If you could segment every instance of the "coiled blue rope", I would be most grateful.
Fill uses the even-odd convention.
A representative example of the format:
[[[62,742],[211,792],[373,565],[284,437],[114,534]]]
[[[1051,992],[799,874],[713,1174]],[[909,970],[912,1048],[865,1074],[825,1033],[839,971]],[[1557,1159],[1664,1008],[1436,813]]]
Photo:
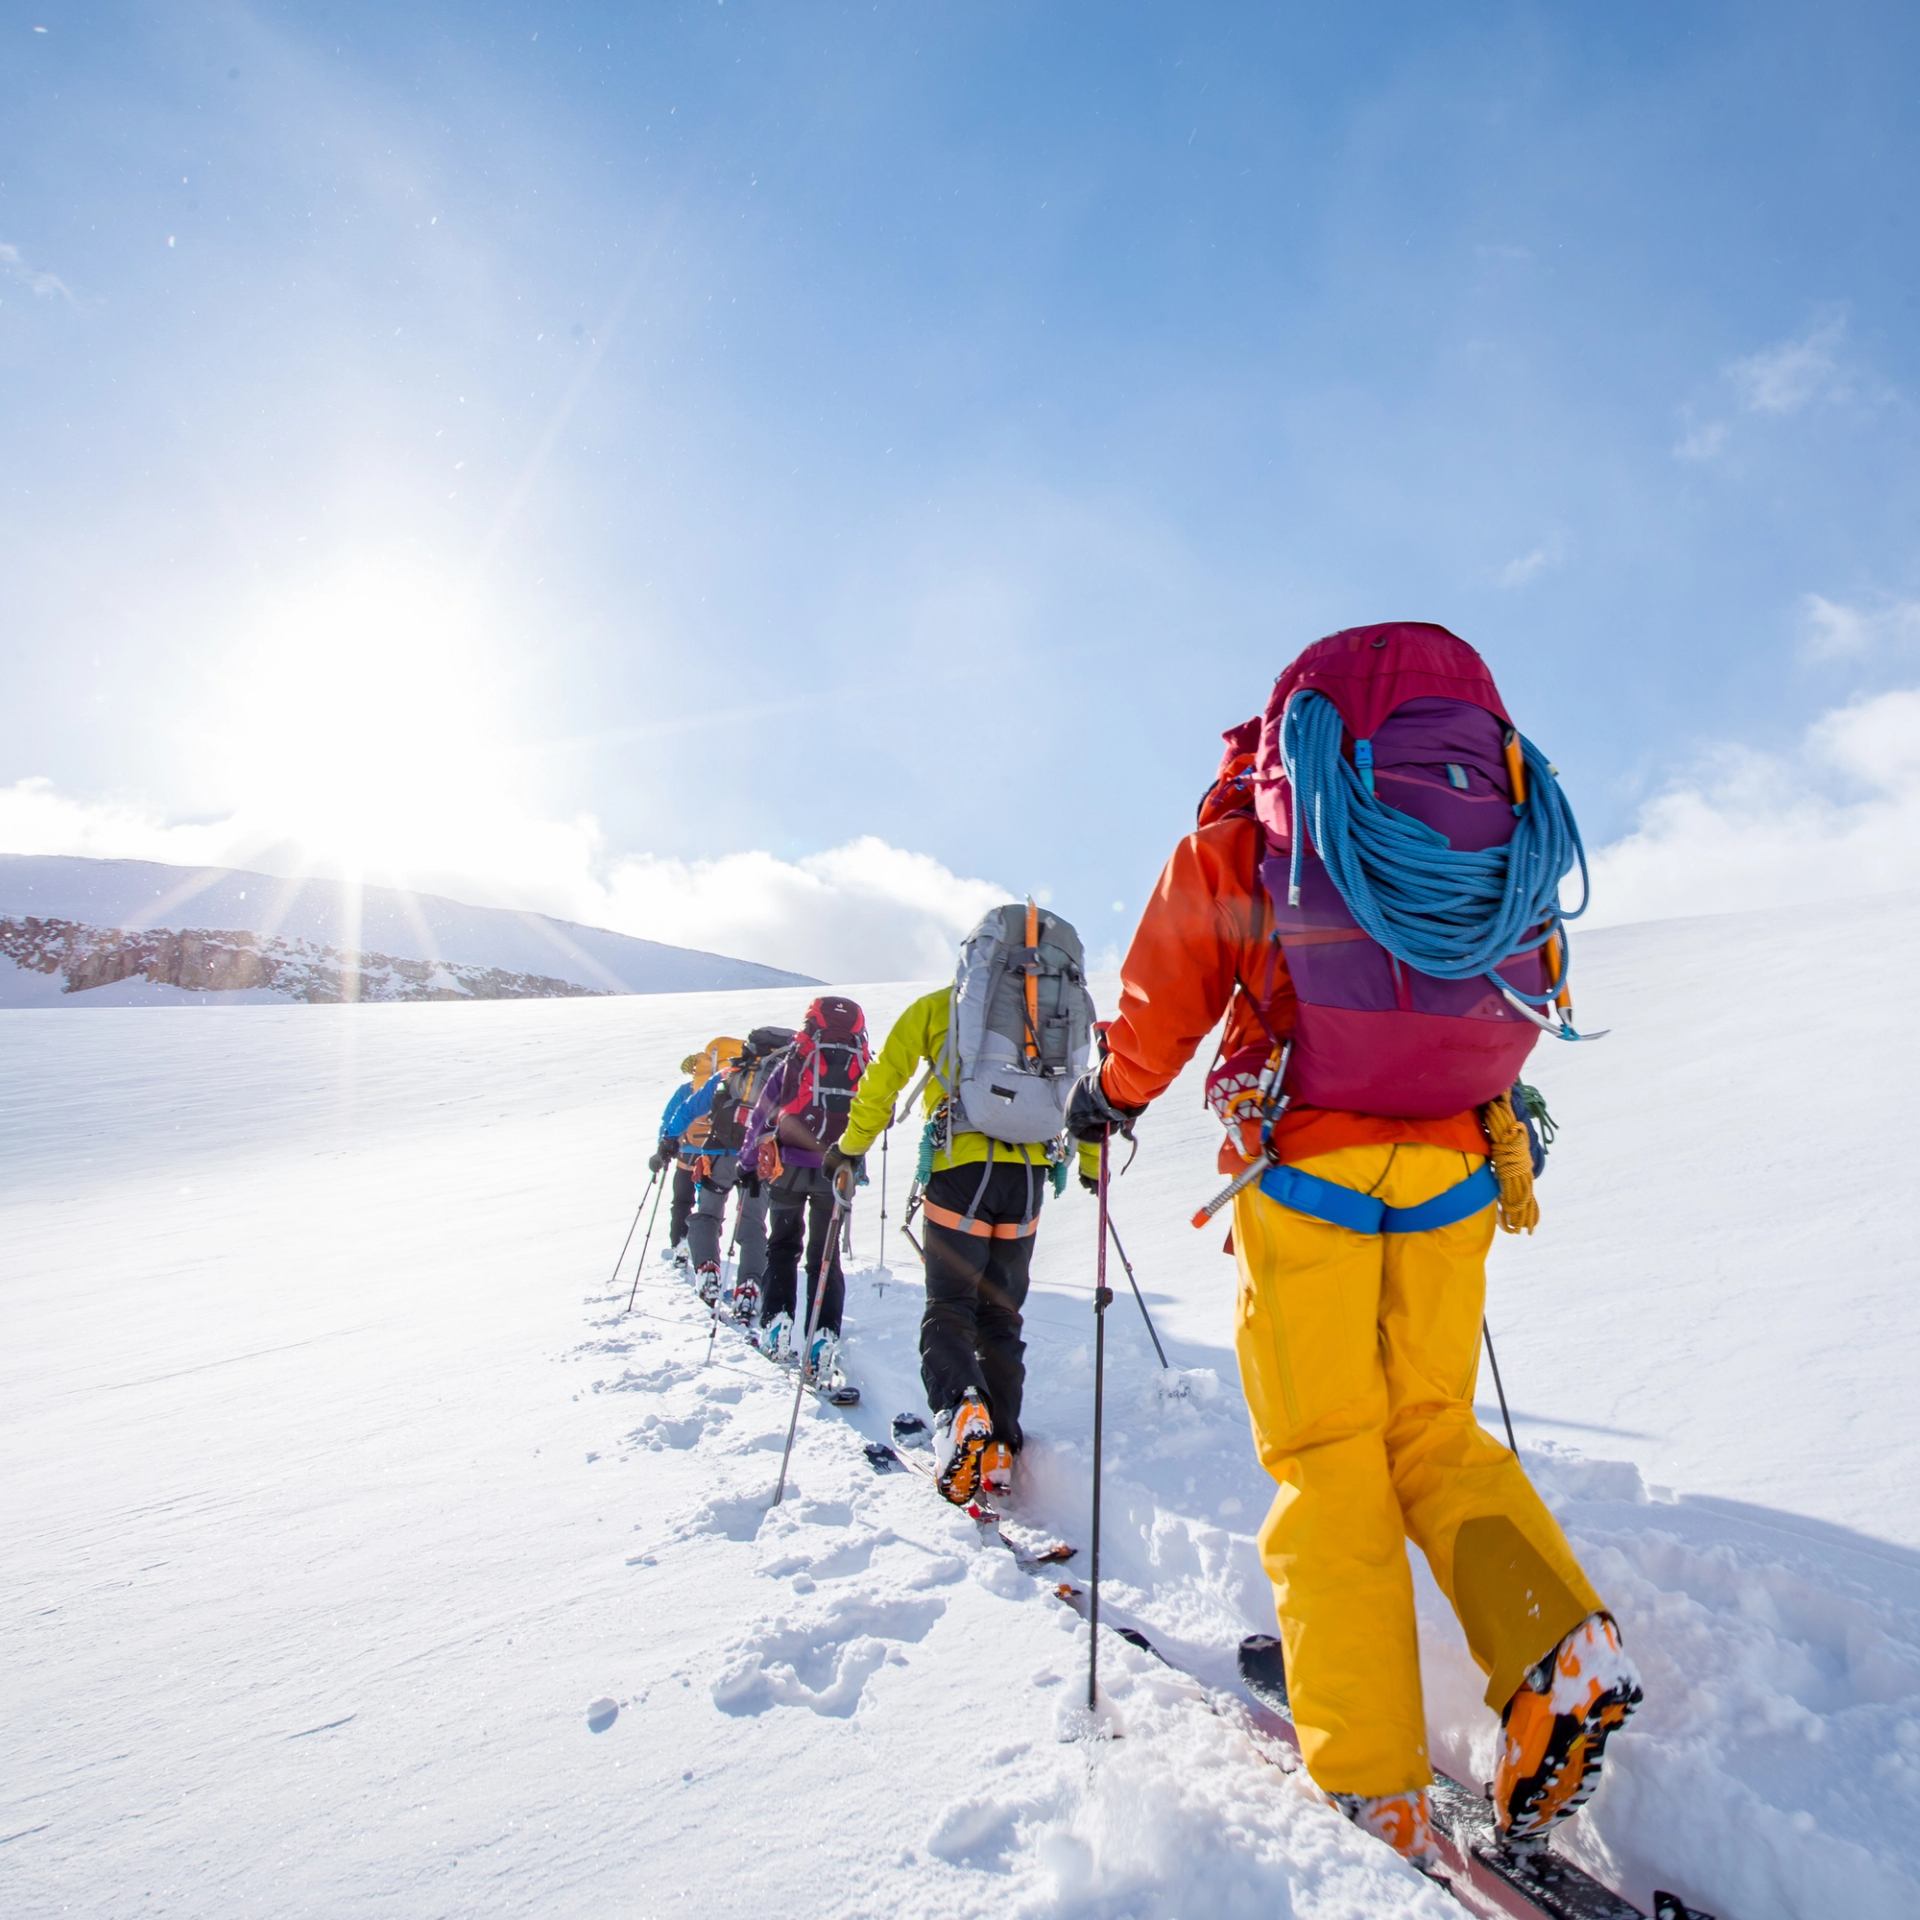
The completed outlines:
[[[1512,998],[1545,1008],[1565,982],[1571,961],[1565,922],[1586,910],[1589,872],[1578,827],[1549,762],[1530,741],[1520,738],[1529,792],[1509,843],[1478,852],[1453,849],[1439,831],[1376,798],[1369,779],[1370,752],[1357,753],[1364,770],[1342,755],[1344,724],[1338,708],[1321,693],[1307,689],[1288,701],[1280,743],[1293,798],[1290,897],[1297,904],[1303,843],[1302,817],[1311,823],[1312,841],[1334,885],[1362,930],[1406,966],[1439,978],[1462,979],[1482,975]],[[1563,972],[1543,993],[1528,993],[1500,976],[1498,964],[1512,955],[1535,952],[1557,937]],[[1583,898],[1569,913],[1559,903],[1559,882],[1578,866]]]

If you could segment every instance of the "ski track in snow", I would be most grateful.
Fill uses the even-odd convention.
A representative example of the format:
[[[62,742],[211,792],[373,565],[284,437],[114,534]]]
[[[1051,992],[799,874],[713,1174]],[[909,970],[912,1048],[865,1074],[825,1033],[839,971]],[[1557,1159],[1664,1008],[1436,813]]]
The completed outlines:
[[[862,1199],[848,1293],[848,1360],[866,1399],[849,1413],[803,1401],[787,1502],[771,1508],[792,1385],[708,1316],[657,1256],[606,1277],[640,1184],[631,1177],[688,1039],[784,1011],[763,994],[650,1002],[1,1016],[0,1403],[8,1739],[0,1749],[0,1915],[321,1916],[750,1915],[1351,1917],[1458,1910],[1337,1818],[1188,1682],[1109,1635],[1100,1650],[1107,1738],[1088,1736],[1085,1625],[913,1474],[875,1475],[859,1450],[919,1397],[917,1273],[878,1267],[876,1191]],[[1804,1327],[1756,1313],[1670,1353],[1668,1222],[1614,1221],[1600,1290],[1639,1266],[1656,1342],[1622,1388],[1586,1373],[1552,1395],[1553,1349],[1505,1275],[1587,1271],[1584,1188],[1644,1145],[1638,1108],[1613,1122],[1586,1061],[1562,1119],[1582,1118],[1556,1156],[1539,1243],[1500,1249],[1492,1307],[1529,1462],[1623,1623],[1649,1693],[1570,1849],[1643,1905],[1657,1881],[1727,1920],[1909,1920],[1920,1908],[1920,1533],[1888,1476],[1914,1435],[1862,1350],[1846,1406],[1802,1379]],[[1230,1687],[1237,1638],[1272,1621],[1252,1537],[1267,1504],[1227,1346],[1232,1267],[1183,1217],[1212,1184],[1212,1130],[1184,1086],[1166,1100],[1114,1204],[1176,1371],[1161,1375],[1123,1282],[1110,1320],[1104,1590],[1211,1685]],[[1092,1209],[1075,1193],[1048,1207],[1029,1316],[1030,1426],[1022,1505],[1035,1528],[1085,1544],[1092,1364]],[[1495,1724],[1444,1605],[1417,1568],[1435,1758],[1468,1779],[1491,1771]],[[1836,1314],[1873,1304],[1884,1348],[1911,1353],[1920,1318],[1868,1270]],[[1670,1362],[1712,1399],[1662,1424],[1645,1378]],[[1696,1160],[1677,1173],[1692,1217],[1745,1211],[1746,1188],[1714,1198]],[[1712,1379],[1763,1363],[1774,1342],[1764,1415]],[[1716,1258],[1767,1282],[1765,1224]],[[1752,1477],[1730,1472],[1738,1420],[1768,1430]],[[896,1213],[912,1160],[904,1129],[891,1168]],[[861,994],[878,1027],[910,991]],[[1734,1086],[1714,1124],[1729,1139],[1744,1122]]]

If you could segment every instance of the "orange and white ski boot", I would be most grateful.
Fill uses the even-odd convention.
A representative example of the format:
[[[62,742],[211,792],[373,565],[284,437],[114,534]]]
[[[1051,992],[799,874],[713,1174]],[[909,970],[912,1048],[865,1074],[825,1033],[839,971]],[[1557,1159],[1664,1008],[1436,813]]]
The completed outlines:
[[[981,1453],[980,1470],[981,1490],[988,1499],[995,1502],[1005,1502],[1012,1496],[1014,1481],[1014,1453],[1009,1444],[997,1437],[988,1441]]]
[[[933,1438],[937,1484],[942,1495],[956,1505],[966,1506],[980,1489],[982,1457],[993,1437],[991,1420],[978,1395],[970,1389],[957,1408],[936,1413]]]
[[[1542,1842],[1547,1833],[1578,1810],[1598,1786],[1605,1745],[1639,1706],[1644,1696],[1637,1670],[1623,1648],[1618,1628],[1610,1615],[1601,1611],[1588,1617],[1528,1672],[1503,1713],[1501,1744],[1492,1794],[1497,1829],[1505,1845],[1524,1848]]]
[[[1428,1789],[1422,1788],[1381,1796],[1331,1794],[1335,1806],[1360,1829],[1389,1846],[1423,1872],[1434,1875],[1444,1864],[1433,1834]]]

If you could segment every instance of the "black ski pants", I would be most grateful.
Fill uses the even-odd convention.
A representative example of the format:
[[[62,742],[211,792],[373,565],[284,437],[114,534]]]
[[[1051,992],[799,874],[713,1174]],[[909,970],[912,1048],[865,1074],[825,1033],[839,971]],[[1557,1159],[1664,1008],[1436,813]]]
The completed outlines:
[[[795,1347],[803,1340],[823,1257],[827,1263],[825,1287],[817,1327],[840,1333],[845,1291],[838,1235],[832,1231],[835,1211],[831,1184],[822,1170],[794,1168],[772,1189],[761,1310],[763,1326],[782,1311],[792,1315]],[[805,1251],[805,1295],[798,1298],[798,1276],[803,1244]]]
[[[670,1250],[685,1241],[695,1200],[696,1176],[692,1168],[676,1161],[674,1165],[672,1191],[669,1210],[668,1246]]]
[[[923,1381],[930,1407],[937,1412],[956,1408],[969,1388],[979,1392],[998,1436],[1017,1451],[1022,1443],[1020,1419],[1024,1387],[1023,1310],[1028,1291],[1038,1216],[1049,1179],[1049,1170],[1012,1161],[991,1165],[973,1164],[935,1171],[926,1185],[923,1200],[926,1297],[920,1340]]]

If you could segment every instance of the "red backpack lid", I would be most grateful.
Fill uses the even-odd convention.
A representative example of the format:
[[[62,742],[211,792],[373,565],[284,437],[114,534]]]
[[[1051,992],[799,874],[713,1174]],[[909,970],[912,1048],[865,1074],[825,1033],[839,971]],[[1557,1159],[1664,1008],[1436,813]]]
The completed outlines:
[[[849,1041],[863,1038],[865,1031],[864,1012],[857,1003],[842,996],[826,995],[815,999],[809,1006],[803,1021],[803,1030],[821,1038],[839,1041]]]
[[[1262,715],[1229,731],[1223,771],[1255,736],[1253,784],[1255,811],[1275,844],[1288,844],[1291,830],[1281,743],[1281,722],[1287,703],[1299,691],[1311,689],[1330,699],[1340,712],[1350,738],[1369,739],[1393,712],[1411,700],[1428,697],[1459,700],[1484,708],[1509,727],[1512,723],[1486,664],[1473,647],[1440,625],[1423,622],[1397,622],[1342,630],[1309,645],[1278,678]]]

